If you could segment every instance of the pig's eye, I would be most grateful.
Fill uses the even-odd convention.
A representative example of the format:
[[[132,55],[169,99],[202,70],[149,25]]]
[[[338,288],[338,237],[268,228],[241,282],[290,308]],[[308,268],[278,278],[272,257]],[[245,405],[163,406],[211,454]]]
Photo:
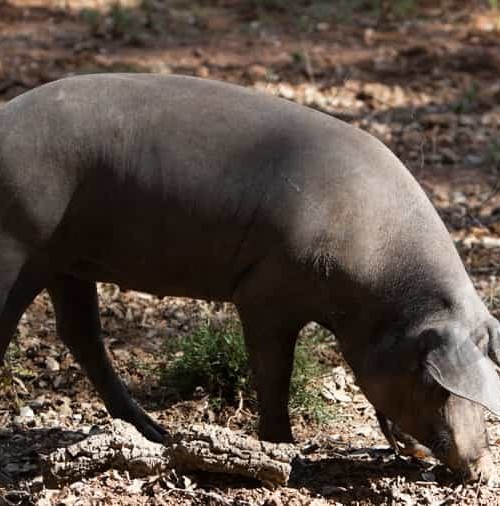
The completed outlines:
[[[422,383],[425,387],[431,387],[438,386],[437,382],[434,379],[426,368],[424,368],[420,371],[420,375]]]
[[[441,403],[449,396],[449,392],[440,385],[437,382],[426,369],[421,371],[421,382],[422,386],[426,389],[426,396],[430,397],[434,399],[439,399]]]

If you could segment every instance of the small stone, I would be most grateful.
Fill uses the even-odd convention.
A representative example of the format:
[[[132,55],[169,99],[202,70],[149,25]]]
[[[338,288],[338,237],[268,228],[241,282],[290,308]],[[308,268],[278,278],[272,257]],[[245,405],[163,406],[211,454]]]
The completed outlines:
[[[255,65],[252,65],[248,68],[247,73],[248,77],[253,80],[263,80],[267,77],[268,73],[268,71],[266,67],[262,65],[258,64],[253,64]]]
[[[44,406],[45,402],[45,397],[43,396],[39,396],[39,397],[29,402],[29,405],[32,409],[37,410],[35,409],[40,409]]]
[[[196,73],[197,76],[203,78],[208,78],[210,74],[210,71],[208,67],[204,65],[197,68]]]
[[[464,163],[476,166],[480,165],[485,162],[485,157],[481,155],[479,155],[469,154],[464,157]]]
[[[61,404],[57,409],[58,412],[60,416],[66,416],[70,417],[73,415],[73,411],[71,407],[70,406],[70,399],[66,397],[64,397]]]
[[[78,491],[83,489],[85,485],[82,481],[77,481],[68,486],[70,489],[74,491]]]
[[[318,22],[316,26],[317,31],[324,32],[329,30],[331,26],[330,23],[326,22]]]
[[[457,153],[456,153],[452,150],[449,148],[441,148],[441,153],[443,157],[443,161],[446,163],[457,163],[460,159]]]
[[[350,395],[340,390],[336,390],[333,392],[333,396],[336,401],[342,403],[350,403],[352,399]]]
[[[435,482],[436,480],[434,473],[430,472],[422,472],[421,476],[424,481],[429,482]]]
[[[33,420],[35,416],[35,415],[32,409],[28,406],[24,406],[20,408],[20,412],[18,416],[14,417],[14,421],[16,424],[20,424],[27,423]]]
[[[131,484],[126,487],[127,492],[130,494],[138,494],[142,492],[142,488],[144,484],[144,480],[135,479],[133,480],[132,480]]]
[[[218,16],[213,16],[205,20],[205,24],[208,30],[213,31],[225,31],[229,29],[232,25],[232,21],[229,17],[217,15]]]
[[[348,492],[348,489],[344,487],[338,486],[324,486],[321,491],[321,495],[326,496],[330,496],[338,494],[342,494]]]
[[[368,437],[372,436],[374,431],[373,430],[370,426],[361,426],[357,428],[356,433],[358,435],[365,436],[363,437]]]
[[[65,383],[64,377],[59,375],[55,377],[53,383],[54,388],[58,389],[64,385]]]
[[[117,348],[112,350],[112,353],[115,359],[125,362],[129,360],[130,360],[130,355],[129,351],[123,348]]]
[[[280,84],[278,89],[280,96],[289,100],[290,100],[294,99],[296,95],[294,89],[289,85],[283,83],[281,84]]]
[[[495,237],[485,236],[486,237],[482,237],[480,241],[483,246],[488,249],[495,248],[500,248],[500,238]]]
[[[464,193],[459,191],[454,191],[456,192],[452,192],[451,197],[452,201],[456,204],[466,203],[467,202],[467,198]]]
[[[283,506],[283,502],[280,496],[281,494],[279,490],[275,490],[268,498],[267,497],[264,503],[264,506]]]
[[[48,356],[45,360],[45,365],[47,370],[51,372],[56,372],[60,370],[60,365],[58,361],[52,357]]]
[[[41,476],[37,476],[31,480],[30,489],[31,492],[39,492],[44,489],[43,477],[40,475]]]
[[[73,413],[72,409],[68,406],[66,405],[62,405],[59,409],[59,415],[62,416],[67,416],[69,417],[73,415]]]
[[[28,406],[23,406],[20,410],[20,416],[27,418],[31,418],[34,417],[34,413],[32,409]]]

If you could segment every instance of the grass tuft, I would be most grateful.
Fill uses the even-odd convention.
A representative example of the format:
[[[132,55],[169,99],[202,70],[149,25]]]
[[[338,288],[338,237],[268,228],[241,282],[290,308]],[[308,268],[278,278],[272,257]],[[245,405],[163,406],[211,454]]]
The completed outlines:
[[[162,383],[172,389],[182,398],[191,397],[199,387],[210,397],[213,405],[236,405],[240,392],[247,400],[256,401],[243,337],[239,325],[233,322],[220,325],[210,324],[197,330],[191,335],[175,343],[169,342],[166,349],[171,360],[162,372]],[[296,349],[294,368],[290,390],[290,406],[292,414],[299,415],[316,422],[323,423],[333,416],[333,409],[321,395],[319,386],[320,378],[325,371],[325,366],[320,363],[314,353],[314,338],[299,342]]]

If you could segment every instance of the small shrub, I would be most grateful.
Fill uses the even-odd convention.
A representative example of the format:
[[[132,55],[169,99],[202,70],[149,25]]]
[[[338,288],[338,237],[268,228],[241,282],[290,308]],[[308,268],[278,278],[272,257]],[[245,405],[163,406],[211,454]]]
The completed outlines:
[[[288,0],[250,0],[251,6],[255,8],[260,9],[271,11],[285,11],[288,5]]]
[[[497,172],[500,171],[500,141],[494,140],[488,145],[487,150],[487,157],[489,162]]]
[[[103,16],[99,10],[91,8],[85,8],[80,11],[80,16],[83,22],[86,23],[92,35],[97,35],[100,31],[103,20]]]
[[[478,85],[476,81],[472,81],[468,87],[464,90],[461,96],[458,100],[454,105],[454,112],[458,114],[464,114],[469,113],[477,108],[478,100]]]
[[[246,352],[241,334],[235,325],[229,325],[219,328],[212,324],[199,329],[189,336],[181,340],[176,353],[171,344],[167,347],[167,351],[174,358],[162,375],[163,383],[174,387],[183,398],[192,394],[197,387],[202,387],[207,394],[219,398],[228,403],[234,402],[239,391],[245,394],[250,393],[249,380],[249,372]]]
[[[131,43],[135,43],[140,42],[146,31],[158,32],[160,29],[154,7],[151,0],[143,0],[139,8],[133,9],[123,6],[118,2],[113,3],[110,7],[108,11],[104,12],[91,8],[82,9],[80,16],[83,22],[87,24],[89,30],[92,35],[107,38],[121,40]]]
[[[339,0],[335,3],[336,11],[335,16],[338,22],[352,22],[357,13],[368,14],[377,18],[382,18],[388,15],[391,15],[397,18],[404,18],[414,14],[417,10],[417,0],[395,0],[391,1],[383,0]]]
[[[246,399],[256,400],[243,338],[240,327],[233,323],[218,327],[212,324],[202,328],[180,341],[177,346],[171,343],[167,346],[167,352],[172,359],[162,374],[162,383],[176,391],[181,397],[192,396],[196,388],[200,387],[211,397],[212,403],[235,404],[240,391]],[[296,349],[294,368],[290,390],[290,407],[292,412],[322,423],[333,415],[333,410],[321,395],[318,383],[325,368],[315,356],[309,339],[299,342]]]
[[[334,416],[334,407],[326,401],[321,393],[321,377],[325,372],[326,366],[320,363],[314,353],[315,340],[305,340],[299,342],[295,350],[294,369],[290,389],[290,407],[292,414],[296,414],[312,420],[319,423],[325,423]]]
[[[123,7],[118,3],[114,3],[111,7],[108,18],[109,19],[111,35],[116,38],[123,38],[129,36],[134,35],[139,28],[140,22],[134,14],[132,10]]]

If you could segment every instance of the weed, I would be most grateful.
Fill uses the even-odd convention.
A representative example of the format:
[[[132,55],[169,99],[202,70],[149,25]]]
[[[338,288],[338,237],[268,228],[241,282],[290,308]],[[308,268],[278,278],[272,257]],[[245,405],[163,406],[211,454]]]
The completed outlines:
[[[107,12],[103,12],[97,9],[86,8],[82,10],[80,14],[81,18],[87,25],[92,36],[102,36],[108,38],[124,40],[133,44],[140,44],[144,35],[144,31],[159,32],[161,27],[158,21],[154,5],[151,0],[143,0],[139,9],[133,9],[124,7],[118,2],[113,3]]]
[[[83,22],[86,23],[88,27],[91,34],[95,36],[99,33],[103,20],[103,15],[99,10],[91,8],[85,8],[80,11],[80,16]]]
[[[285,11],[288,5],[288,0],[249,0],[252,7],[259,9],[271,11]]]
[[[138,28],[138,21],[136,17],[130,9],[124,8],[118,3],[114,3],[111,7],[109,13],[110,33],[116,38],[122,38],[135,34]]]
[[[241,334],[235,325],[227,325],[220,328],[212,324],[199,329],[179,343],[179,348],[169,366],[163,373],[163,383],[174,386],[182,397],[191,395],[197,387],[202,387],[205,392],[228,403],[234,402],[239,391],[249,395],[249,372],[246,352]],[[174,350],[170,342],[168,351],[171,355]]]
[[[326,367],[320,363],[314,353],[314,341],[305,340],[299,342],[295,352],[294,369],[290,389],[290,407],[292,414],[299,415],[319,423],[326,423],[334,417],[334,409],[332,405],[326,402],[321,393],[321,377],[325,372]]]
[[[487,156],[488,160],[493,167],[498,171],[500,171],[500,141],[494,140],[488,145],[487,152]]]
[[[167,352],[172,359],[162,374],[162,383],[174,389],[182,397],[191,396],[199,386],[212,400],[212,405],[235,404],[240,391],[246,399],[255,400],[245,346],[240,327],[233,322],[220,326],[209,324],[176,344],[169,342]],[[318,387],[319,378],[324,371],[324,367],[317,360],[308,339],[298,344],[295,355],[294,369],[290,390],[290,407],[293,414],[297,414],[321,423],[326,421],[334,412],[323,398]]]
[[[454,112],[458,114],[462,114],[471,112],[476,108],[477,104],[478,86],[476,82],[472,81],[467,89],[465,89],[462,95],[459,99],[454,105]]]
[[[415,13],[416,9],[416,4],[417,0],[399,0],[392,3],[392,12],[396,17],[400,18],[404,18],[409,16]]]
[[[356,12],[367,14],[377,18],[385,17],[389,14],[397,18],[403,18],[415,13],[417,5],[417,0],[396,0],[392,1],[382,0],[339,0],[336,4],[336,19],[340,22],[351,22]]]

